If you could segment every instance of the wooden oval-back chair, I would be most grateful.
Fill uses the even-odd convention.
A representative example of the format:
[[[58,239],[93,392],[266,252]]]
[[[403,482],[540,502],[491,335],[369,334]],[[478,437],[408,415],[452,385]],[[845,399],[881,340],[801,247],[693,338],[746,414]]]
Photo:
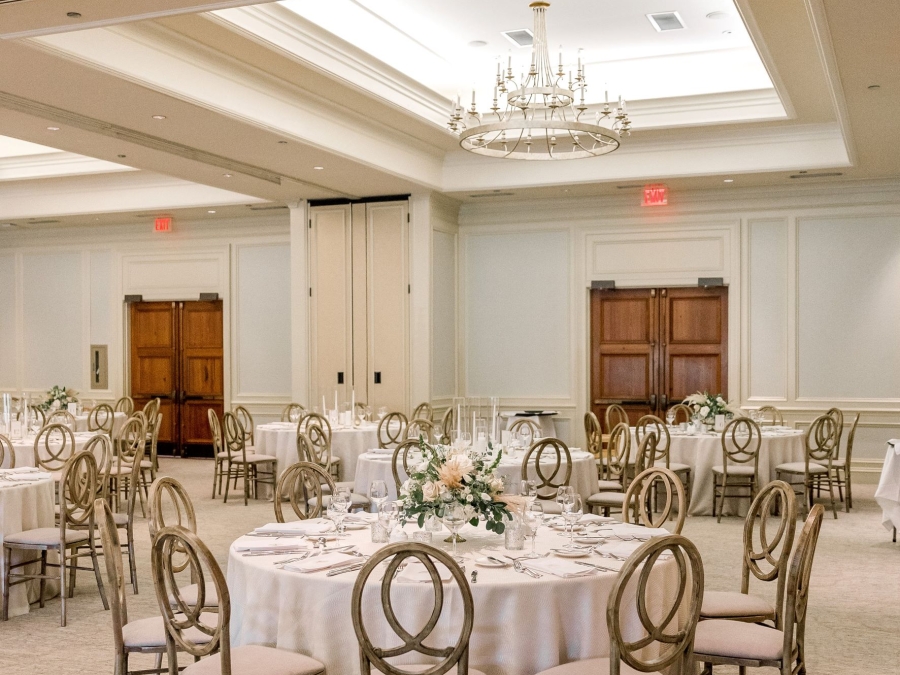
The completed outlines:
[[[404,475],[409,476],[408,458],[410,452],[418,450],[420,442],[416,439],[409,439],[395,447],[392,457],[392,472],[396,487],[396,494],[399,496],[403,481],[400,476],[400,472],[401,464]]]
[[[0,467],[14,469],[16,465],[16,460],[14,448],[9,438],[5,435],[0,434]],[[8,457],[8,465],[4,467],[4,462],[6,462],[6,457]]]
[[[334,481],[328,472],[316,463],[301,461],[290,466],[282,474],[278,481],[275,493],[274,506],[276,520],[279,524],[285,522],[283,511],[283,500],[287,498],[294,513],[300,521],[322,516],[327,506],[325,497],[334,493],[336,489]]]
[[[452,440],[451,433],[454,427],[454,410],[452,406],[447,408],[443,415],[439,426],[440,428],[440,439],[437,439],[439,443],[446,445],[450,444]]]
[[[423,402],[416,406],[412,413],[411,418],[415,420],[416,419],[426,420],[430,422],[432,421],[434,412],[431,404],[427,402]]]
[[[782,412],[775,406],[768,405],[760,407],[757,411],[760,426],[782,426],[784,423]]]
[[[612,404],[606,407],[604,415],[604,419],[606,431],[608,434],[616,425],[624,423],[626,426],[630,425],[629,417],[623,407],[617,404]]]
[[[540,437],[540,426],[532,420],[527,418],[519,418],[510,424],[508,430],[512,440],[521,442],[525,448],[531,445]]]
[[[76,444],[72,430],[67,426],[60,424],[47,424],[40,429],[34,441],[34,454],[35,466],[39,468],[54,474],[54,480],[59,480],[59,473],[65,464],[75,453]]]
[[[690,422],[693,416],[693,412],[690,407],[683,403],[677,403],[668,410],[674,414],[673,424],[677,425],[683,422]]]
[[[686,505],[685,492],[682,482],[675,473],[662,467],[649,467],[638,474],[630,485],[625,495],[624,504],[633,504],[634,508],[623,509],[625,523],[631,522],[631,513],[633,509],[635,522],[646,527],[660,528],[672,514],[673,508],[677,506],[678,515],[673,530],[674,534],[680,534],[686,517]],[[652,505],[657,502],[660,492],[664,493],[665,499],[662,509],[654,509]]]
[[[74,432],[76,421],[75,416],[66,409],[59,409],[50,413],[47,417],[46,423],[51,424],[61,424],[69,426]]]
[[[802,482],[787,481],[801,498],[807,511],[813,504],[814,490],[821,490],[823,484],[827,484],[833,516],[837,519],[832,476],[834,475],[832,462],[837,453],[838,443],[838,424],[833,416],[824,414],[815,419],[810,425],[804,437],[805,449],[805,457],[803,462],[791,462],[778,465],[775,470],[778,479],[794,477],[802,477]]]
[[[113,407],[115,412],[121,412],[130,417],[134,411],[134,402],[132,398],[128,396],[123,396],[116,401]]]
[[[832,461],[832,469],[833,473],[832,480],[834,486],[838,489],[839,497],[845,504],[845,511],[849,512],[853,506],[852,499],[852,473],[850,469],[852,460],[852,456],[856,430],[860,417],[860,413],[856,413],[847,438],[846,449],[842,458],[838,449],[836,452],[835,457]],[[845,500],[843,488],[846,487],[846,498]],[[819,491],[819,487],[817,487],[817,494]]]
[[[252,452],[255,445],[255,427],[252,415],[246,407],[239,405],[234,408],[233,412],[240,423],[244,431],[245,443],[248,452]]]
[[[425,443],[431,443],[436,433],[438,433],[436,426],[428,419],[420,418],[414,418],[408,423],[406,435],[408,439],[413,439],[418,440],[420,436],[424,436]]]
[[[584,414],[584,425],[586,440],[586,448],[595,458],[599,468],[605,459],[603,455],[604,444],[603,432],[597,417],[593,412],[589,411]]]
[[[115,424],[115,410],[108,404],[102,403],[97,405],[89,412],[87,420],[87,427],[89,431],[97,431],[105,433],[111,440]]]
[[[129,491],[146,491],[147,487],[143,479],[135,483],[131,482],[133,465],[139,450],[142,460],[147,440],[143,418],[134,414],[121,428],[116,436],[114,444],[114,451],[115,457],[113,465],[110,469],[110,493],[115,495],[115,511],[121,511],[121,499],[123,494],[127,495]],[[142,511],[146,516],[144,497],[142,493],[141,497]]]
[[[565,443],[558,439],[552,438],[545,438],[533,444],[526,452],[522,460],[521,469],[521,480],[531,479],[535,480],[537,499],[542,501],[545,512],[552,513],[559,511],[559,506],[555,501],[559,488],[570,484],[572,469],[571,453]],[[544,463],[545,455],[549,456],[551,461]]]
[[[289,403],[283,410],[281,414],[281,422],[291,422],[296,423],[300,422],[305,413],[305,407],[298,403]]]
[[[277,457],[252,453],[246,448],[246,434],[237,416],[230,412],[225,412],[223,419],[223,439],[228,456],[225,460],[228,464],[226,475],[224,502],[227,503],[230,486],[232,479],[243,478],[244,506],[248,504],[252,484],[254,498],[257,498],[257,489],[259,483],[269,484],[275,487],[275,472],[277,464]],[[268,467],[269,471],[264,471],[261,467]]]
[[[745,498],[752,502],[758,486],[758,475],[759,453],[761,445],[761,430],[757,423],[747,417],[732,419],[721,432],[722,464],[712,467],[714,482],[713,514],[720,523],[724,508],[725,497]]]
[[[658,436],[653,457],[644,456],[643,468],[649,468],[655,466],[662,466],[676,473],[682,482],[687,496],[689,506],[692,487],[692,470],[690,465],[671,461],[671,436],[668,427],[662,419],[653,415],[643,415],[635,425],[635,436],[639,444],[648,431],[652,431]]]
[[[378,425],[377,434],[379,448],[392,448],[401,443],[406,439],[406,430],[408,425],[408,421],[405,415],[400,412],[390,412],[381,419]]]

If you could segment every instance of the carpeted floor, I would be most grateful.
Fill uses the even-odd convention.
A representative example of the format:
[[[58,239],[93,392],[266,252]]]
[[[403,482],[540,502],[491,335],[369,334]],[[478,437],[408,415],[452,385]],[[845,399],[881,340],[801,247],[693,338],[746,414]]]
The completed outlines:
[[[827,513],[813,569],[807,629],[808,671],[809,675],[891,675],[900,672],[900,543],[892,545],[889,533],[880,526],[880,512],[873,501],[873,485],[858,485],[854,512],[839,512],[837,522]],[[31,675],[37,671],[63,675],[113,673],[110,616],[102,608],[92,573],[80,572],[75,598],[69,604],[68,627],[59,628],[59,600],[50,601],[43,610],[33,606],[30,613],[0,624],[0,675]],[[244,507],[241,498],[225,503],[210,498],[212,469],[211,461],[162,459],[162,472],[182,480],[191,494],[197,511],[200,535],[224,565],[230,541],[255,526],[272,520],[272,504],[260,501]],[[683,532],[701,548],[708,589],[739,590],[742,520],[727,518],[719,525],[710,517],[689,518]],[[159,614],[149,572],[149,538],[145,520],[138,519],[137,542],[140,595],[128,595],[128,608],[131,619]],[[148,657],[132,657],[132,668],[151,666]],[[724,668],[715,672],[732,673],[737,670]],[[769,675],[774,669],[760,669]]]

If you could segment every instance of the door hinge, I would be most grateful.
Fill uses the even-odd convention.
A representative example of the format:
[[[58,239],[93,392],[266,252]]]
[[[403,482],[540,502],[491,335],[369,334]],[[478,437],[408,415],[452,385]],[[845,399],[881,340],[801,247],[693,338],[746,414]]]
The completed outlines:
[[[410,215],[411,214],[407,213],[407,221],[408,223],[411,222],[410,219]]]
[[[309,297],[312,297],[312,290],[310,286],[309,291]]]
[[[411,284],[408,284],[408,294],[412,293],[411,292]]]
[[[308,228],[311,229],[312,225],[312,221],[313,220],[309,219],[308,224]]]

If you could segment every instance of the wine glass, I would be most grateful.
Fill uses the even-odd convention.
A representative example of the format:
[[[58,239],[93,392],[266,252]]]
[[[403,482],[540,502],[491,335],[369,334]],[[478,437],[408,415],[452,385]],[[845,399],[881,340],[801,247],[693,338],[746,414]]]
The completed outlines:
[[[452,549],[452,555],[455,560],[457,557],[457,542],[459,538],[458,533],[461,528],[466,522],[464,510],[462,505],[458,503],[452,503],[445,506],[443,520],[443,524],[451,531]]]
[[[356,419],[356,426],[361,427],[366,418],[366,407],[362,405],[357,405],[354,412]]]
[[[388,491],[386,483],[384,480],[374,480],[370,482],[369,493],[369,497],[372,503],[376,504],[376,512],[380,512],[380,507],[388,498]]]
[[[327,508],[327,517],[335,523],[339,537],[343,535],[344,518],[346,517],[347,511],[342,502],[333,499],[329,504]]]
[[[574,527],[581,518],[583,514],[583,506],[581,494],[575,493],[570,501],[566,502],[563,507],[563,517],[567,525],[570,532],[570,541],[567,548],[574,549]]]
[[[671,427],[674,423],[675,417],[675,410],[670,408],[666,413],[666,419],[667,425]]]
[[[536,482],[530,479],[520,480],[520,495],[526,498],[526,507],[530,508],[535,501],[537,496],[536,487]]]
[[[386,502],[379,505],[378,514],[379,522],[386,532],[389,540],[392,532],[399,520],[399,505],[395,502]]]
[[[538,503],[533,503],[528,505],[523,514],[528,533],[532,541],[531,553],[526,556],[529,558],[535,558],[539,557],[535,550],[535,542],[537,534],[543,520],[543,506]]]
[[[379,421],[383,419],[388,413],[388,408],[385,406],[380,406],[377,410],[377,414]]]

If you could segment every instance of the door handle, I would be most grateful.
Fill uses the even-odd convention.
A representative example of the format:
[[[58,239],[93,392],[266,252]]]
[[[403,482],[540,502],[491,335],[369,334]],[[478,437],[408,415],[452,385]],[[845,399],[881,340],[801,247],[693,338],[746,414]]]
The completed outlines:
[[[651,409],[656,407],[656,402],[657,398],[656,394],[651,394],[650,397],[650,405]]]
[[[664,410],[666,408],[668,404],[668,400],[666,395],[662,393],[661,398],[661,406]]]

